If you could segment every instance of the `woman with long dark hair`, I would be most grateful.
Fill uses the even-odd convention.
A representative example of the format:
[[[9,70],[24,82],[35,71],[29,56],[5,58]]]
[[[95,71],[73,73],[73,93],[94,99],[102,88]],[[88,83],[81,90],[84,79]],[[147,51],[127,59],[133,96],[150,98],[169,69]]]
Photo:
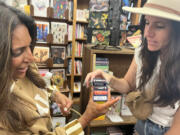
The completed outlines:
[[[109,83],[111,87],[121,93],[127,93],[131,91],[138,90],[145,92],[153,92],[152,100],[148,102],[153,105],[152,109],[152,113],[144,120],[138,120],[135,128],[137,132],[141,135],[164,135],[162,134],[171,135],[175,135],[179,134],[180,130],[180,111],[179,107],[180,101],[180,65],[179,61],[180,57],[180,12],[179,8],[180,2],[179,0],[148,0],[145,5],[141,8],[123,7],[123,10],[134,13],[142,14],[144,18],[141,25],[142,29],[142,43],[135,51],[134,59],[133,59],[128,71],[124,77],[125,78],[117,78],[99,70],[93,72],[88,74],[85,80],[85,83],[88,88],[89,84],[89,81],[93,79],[94,77],[99,76],[106,79]]]

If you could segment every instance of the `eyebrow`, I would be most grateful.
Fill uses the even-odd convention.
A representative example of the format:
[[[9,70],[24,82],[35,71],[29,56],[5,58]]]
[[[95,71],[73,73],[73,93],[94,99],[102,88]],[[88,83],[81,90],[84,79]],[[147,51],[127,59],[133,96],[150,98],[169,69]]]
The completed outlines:
[[[30,43],[29,45],[25,46],[27,45],[20,47],[18,47],[13,49],[12,47],[13,52],[14,51],[24,48],[32,46],[31,45]]]

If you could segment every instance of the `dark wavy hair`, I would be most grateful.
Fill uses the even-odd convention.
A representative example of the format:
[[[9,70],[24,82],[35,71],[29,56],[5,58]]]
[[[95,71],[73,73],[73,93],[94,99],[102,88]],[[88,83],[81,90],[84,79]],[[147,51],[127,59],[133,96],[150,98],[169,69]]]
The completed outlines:
[[[13,80],[12,61],[11,49],[12,47],[12,40],[13,32],[18,25],[25,25],[27,28],[29,32],[30,36],[32,40],[31,45],[31,49],[33,50],[35,44],[37,31],[36,33],[36,25],[34,21],[31,17],[26,15],[20,11],[4,4],[3,2],[0,2],[0,32],[1,30],[0,39],[0,78],[1,82],[0,89],[0,103],[1,101],[0,108],[0,122],[11,131],[19,132],[22,131],[28,131],[29,123],[30,122],[25,121],[25,114],[21,114],[21,109],[23,109],[22,105],[18,104],[16,95],[12,93],[10,93],[10,88],[12,84]],[[46,85],[44,81],[40,76],[35,70],[33,66],[30,65],[27,71],[26,75],[37,87],[41,88],[45,88]]]
[[[165,51],[166,51],[163,55],[163,57],[161,56],[161,63],[158,81],[156,85],[155,92],[154,103],[160,106],[165,106],[169,105],[174,106],[175,102],[177,102],[180,98],[180,73],[179,75],[180,69],[180,61],[179,63],[180,55],[180,37],[179,39],[180,31],[180,22],[172,21],[171,22],[172,30],[170,42],[168,46],[166,47]],[[140,79],[140,83],[138,87],[142,90],[143,90],[145,86],[150,79],[157,64],[158,59],[162,53],[159,52],[161,51],[157,51],[153,52],[148,50],[146,38],[142,37],[142,48],[140,54],[141,59],[142,57],[142,63],[143,65],[141,69],[142,74],[141,75]],[[141,23],[142,32],[144,30],[145,26],[145,20],[143,15]]]

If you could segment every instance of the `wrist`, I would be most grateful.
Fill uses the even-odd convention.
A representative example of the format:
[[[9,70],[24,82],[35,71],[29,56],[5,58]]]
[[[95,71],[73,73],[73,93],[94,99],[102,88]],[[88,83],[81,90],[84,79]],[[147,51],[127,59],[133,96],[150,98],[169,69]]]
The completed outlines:
[[[112,76],[109,81],[110,82],[108,82],[110,87],[113,88],[114,81],[114,77]]]
[[[89,124],[90,120],[88,120],[86,116],[83,114],[78,120],[81,125],[83,129]]]
[[[57,90],[53,90],[51,94],[50,98],[52,101],[56,101],[56,99],[58,91]]]

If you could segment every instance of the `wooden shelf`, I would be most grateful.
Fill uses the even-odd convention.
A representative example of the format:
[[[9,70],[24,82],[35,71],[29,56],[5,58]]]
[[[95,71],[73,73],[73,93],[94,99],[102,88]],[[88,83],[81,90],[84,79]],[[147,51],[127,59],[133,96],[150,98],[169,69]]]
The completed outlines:
[[[65,66],[60,66],[62,67],[58,66],[53,67],[43,66],[38,66],[39,69],[54,69],[65,68]]]
[[[74,74],[74,76],[79,77],[83,75],[80,74]],[[71,74],[67,74],[65,75],[71,77]]]
[[[77,41],[86,41],[88,39],[86,38],[76,38]]]
[[[50,22],[48,21],[53,22],[66,22],[67,24],[68,20],[66,19],[61,19],[48,17],[32,16],[35,20],[46,21]]]
[[[69,89],[61,89],[60,93],[61,92],[64,93],[68,93],[69,91]]]
[[[80,94],[80,91],[74,91],[74,95],[76,93]]]
[[[82,76],[82,74],[74,74],[74,76],[78,77]]]
[[[131,116],[121,116],[121,118],[125,121],[121,122],[118,122],[114,123],[116,122],[112,122],[106,117],[105,116],[105,120],[94,120],[90,122],[90,127],[104,127],[118,125],[122,125],[135,124],[137,120],[135,117]]]
[[[74,56],[74,58],[81,59],[82,59],[82,56]],[[71,56],[67,56],[66,59],[71,59],[73,57]]]
[[[74,97],[73,99],[73,103],[76,104],[80,104],[80,98],[78,97]]]
[[[77,20],[77,23],[84,24],[88,24],[90,22],[86,21],[81,21]]]

